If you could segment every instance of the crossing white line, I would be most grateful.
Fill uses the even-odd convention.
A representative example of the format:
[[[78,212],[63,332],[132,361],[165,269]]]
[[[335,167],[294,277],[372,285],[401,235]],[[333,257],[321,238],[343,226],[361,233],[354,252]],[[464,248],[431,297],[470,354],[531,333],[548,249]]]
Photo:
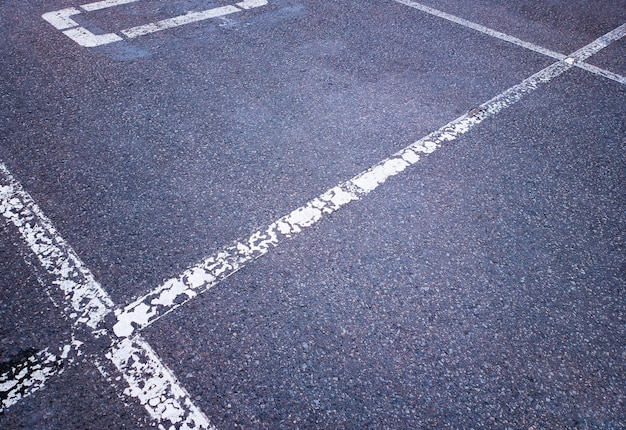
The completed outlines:
[[[242,268],[247,264],[263,255],[283,241],[311,226],[348,203],[358,200],[375,189],[389,178],[403,171],[440,147],[446,142],[454,140],[487,118],[496,114],[520,100],[524,96],[567,70],[605,47],[612,42],[624,36],[626,28],[624,24],[558,62],[546,68],[483,104],[477,109],[460,117],[351,179],[331,189],[263,229],[255,232],[248,238],[223,248],[197,265],[188,269],[178,277],[168,280],[156,289],[137,299],[124,308],[115,311],[117,321],[113,329],[118,337],[126,337],[150,325],[164,315],[181,306],[199,294],[206,291]]]
[[[75,332],[88,337],[60,347],[60,354],[45,350],[34,355],[1,376],[0,383],[0,396],[2,408],[7,408],[44,386],[47,378],[62,372],[64,366],[71,363],[68,359],[70,352],[80,355],[79,347],[82,343],[97,338],[108,338],[112,346],[107,356],[116,366],[127,385],[125,394],[136,399],[160,425],[170,427],[207,429],[211,427],[207,418],[192,402],[171,371],[163,364],[145,341],[140,336],[120,343],[101,327],[102,320],[113,309],[114,304],[73,250],[58,233],[50,221],[42,212],[31,197],[10,173],[4,164],[0,163],[0,214],[17,229],[23,241],[37,259],[52,288],[62,291],[64,298],[64,316],[71,322]]]
[[[393,0],[415,9],[474,30],[510,43],[555,59],[560,60],[564,60],[568,57],[563,54],[559,53],[501,32],[456,16],[411,0]],[[584,63],[580,61],[575,64],[575,66],[587,71],[616,81],[622,84],[626,84],[626,77],[617,74],[600,68],[595,66]]]
[[[176,428],[212,428],[208,420],[192,402],[174,376],[137,332],[237,271],[260,256],[349,203],[363,198],[391,177],[400,173],[447,142],[458,138],[486,119],[499,113],[538,88],[581,62],[626,34],[626,23],[567,57],[535,74],[436,131],[421,139],[349,180],[329,190],[244,240],[227,247],[159,287],[154,291],[116,312],[117,322],[113,330],[122,340],[111,338],[112,346],[105,356],[121,373],[127,385],[125,394],[137,399],[161,427],[171,425]],[[0,214],[17,228],[26,244],[37,257],[44,270],[55,280],[53,284],[63,292],[66,298],[66,315],[76,327],[88,326],[93,337],[109,336],[99,325],[113,307],[113,303],[75,253],[59,235],[31,198],[11,175],[4,165],[0,163]],[[26,363],[13,369],[12,375],[0,380],[0,394],[10,393],[12,404],[28,393],[28,387],[40,388],[53,373],[54,364],[69,357],[72,349],[78,349],[80,343],[73,343],[56,353],[46,350],[37,354],[31,365]],[[71,24],[75,9],[66,9],[49,16],[60,25]],[[244,3],[251,7],[261,1],[251,0]],[[3,408],[10,404],[3,396]],[[37,363],[50,363],[47,368]]]

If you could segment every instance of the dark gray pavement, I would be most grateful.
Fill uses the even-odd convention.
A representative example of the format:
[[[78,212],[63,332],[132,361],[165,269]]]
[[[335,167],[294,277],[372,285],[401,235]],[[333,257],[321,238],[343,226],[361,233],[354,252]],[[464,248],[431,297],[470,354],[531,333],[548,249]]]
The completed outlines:
[[[143,335],[216,428],[582,428],[626,428],[626,150],[626,86],[575,67],[388,182],[362,200],[350,204],[144,330]],[[43,13],[76,5],[70,2],[3,2],[0,6],[0,157],[120,308],[235,240],[243,238],[546,67],[556,60],[392,1],[270,1],[266,7],[94,48],[81,47],[40,18]],[[425,1],[421,3],[567,55],[626,22],[626,3],[622,1]],[[0,429],[153,428],[143,407],[112,388],[87,357],[0,415]],[[32,353],[68,339],[68,324],[37,279],[36,266],[13,226],[0,224],[0,365],[5,369]],[[115,7],[80,17],[82,26],[112,31],[219,4],[214,2],[149,2]],[[590,58],[588,63],[626,76],[625,38]]]

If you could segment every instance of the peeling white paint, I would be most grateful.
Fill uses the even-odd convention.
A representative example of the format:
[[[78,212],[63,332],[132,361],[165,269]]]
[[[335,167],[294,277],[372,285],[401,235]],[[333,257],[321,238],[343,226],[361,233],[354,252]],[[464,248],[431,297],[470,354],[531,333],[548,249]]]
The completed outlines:
[[[17,228],[24,242],[37,258],[42,267],[53,280],[53,284],[62,290],[66,300],[65,314],[75,324],[84,324],[94,330],[102,320],[113,308],[113,303],[73,250],[59,235],[48,219],[41,212],[30,196],[10,174],[4,165],[0,163],[0,213],[6,220]]]
[[[163,364],[147,342],[140,337],[125,339],[113,346],[106,356],[125,377],[130,386],[124,391],[125,395],[138,399],[144,406],[153,419],[158,420],[160,428],[191,429],[215,429],[201,411],[191,402],[189,394],[185,391],[177,380],[172,371]]]
[[[113,345],[107,356],[121,373],[128,386],[123,393],[137,399],[162,428],[169,422],[173,428],[213,428],[208,420],[192,402],[171,371],[161,363],[158,357],[146,342],[138,336],[130,337],[136,330],[146,326],[242,268],[247,263],[265,254],[285,239],[301,232],[348,203],[358,200],[386,181],[441,147],[443,143],[457,139],[487,118],[512,105],[534,90],[625,35],[626,24],[618,28],[572,54],[574,62],[564,59],[541,71],[482,105],[476,114],[464,115],[351,179],[331,189],[246,239],[224,248],[198,265],[187,270],[179,277],[167,281],[160,287],[116,313],[115,333],[123,338],[121,342],[111,339]],[[10,174],[4,165],[0,163],[0,214],[17,228],[25,242],[66,297],[66,316],[76,325],[87,325],[95,337],[107,335],[98,325],[114,305],[72,250],[59,235],[22,187]],[[67,359],[71,351],[81,345],[72,343],[57,354],[45,350],[28,359],[0,377],[0,390],[7,398],[1,404],[6,407],[45,385],[45,381],[62,367],[55,364]],[[70,25],[69,12],[48,17],[59,26]]]

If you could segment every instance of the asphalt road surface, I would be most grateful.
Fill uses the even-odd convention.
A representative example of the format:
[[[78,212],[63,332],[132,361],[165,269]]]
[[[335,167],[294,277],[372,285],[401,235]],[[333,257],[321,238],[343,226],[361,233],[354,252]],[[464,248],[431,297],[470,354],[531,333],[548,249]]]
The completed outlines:
[[[626,3],[622,0],[577,1],[423,0],[332,1],[310,0],[109,0],[83,4],[64,0],[23,2],[4,0],[0,10],[0,429],[250,429],[415,429],[419,428],[582,429],[626,429],[626,37]]]

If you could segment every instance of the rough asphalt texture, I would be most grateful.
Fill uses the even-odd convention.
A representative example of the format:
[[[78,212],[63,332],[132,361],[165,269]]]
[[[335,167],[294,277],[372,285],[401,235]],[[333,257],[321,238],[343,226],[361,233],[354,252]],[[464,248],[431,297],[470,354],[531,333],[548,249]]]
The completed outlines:
[[[626,86],[574,68],[387,183],[361,201],[349,205],[143,331],[145,337],[217,428],[513,428],[626,428]],[[3,2],[0,8],[0,157],[120,307],[224,246],[268,224],[554,62],[549,58],[391,1],[272,1],[264,8],[96,48],[82,48],[41,19],[41,14],[77,4],[60,1]],[[626,1],[422,1],[426,4],[567,55],[626,22]],[[68,369],[41,390],[0,415],[1,429],[60,429],[153,428],[142,406],[121,398],[89,361]],[[2,368],[68,337],[69,326],[38,282],[28,252],[14,229],[2,221],[0,228],[0,364]],[[90,28],[115,30],[213,6],[216,2],[150,2],[116,7],[81,17]],[[626,76],[625,38],[590,58],[589,63]]]

